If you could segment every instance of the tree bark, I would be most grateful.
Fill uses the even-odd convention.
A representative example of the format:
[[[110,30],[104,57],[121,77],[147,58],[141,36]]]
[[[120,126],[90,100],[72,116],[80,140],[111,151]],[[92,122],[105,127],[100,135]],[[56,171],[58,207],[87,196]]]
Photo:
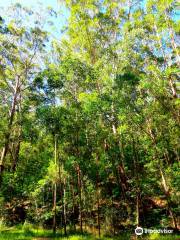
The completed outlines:
[[[121,137],[120,141],[119,139],[120,137],[118,136],[117,129],[117,122],[115,114],[114,105],[112,104],[111,108],[112,120],[113,118],[112,128],[113,134],[115,138],[115,143],[118,149],[119,149],[118,158],[119,160],[118,167],[117,171],[118,170],[120,182],[122,193],[124,200],[126,197],[126,191],[128,190],[128,186],[127,179],[124,167],[124,155],[123,148],[122,137]]]
[[[168,207],[169,213],[172,219],[174,228],[177,229],[177,222],[175,214],[173,212],[172,207],[172,203],[171,199],[169,186],[168,186],[165,174],[164,173],[162,163],[158,160],[158,168],[160,173],[161,179],[161,183],[166,199]],[[151,128],[152,127],[148,126],[149,133],[151,137],[155,150],[155,158],[157,159],[159,159],[159,155],[157,150],[157,146],[156,139],[155,135],[151,129]]]
[[[80,229],[81,233],[83,233],[83,229],[82,218],[82,196],[81,181],[81,171],[79,165],[77,167],[78,183],[79,197],[79,210],[80,224]]]
[[[173,225],[173,226],[176,230],[178,227],[176,218],[174,213],[173,212],[172,208],[172,204],[169,187],[168,187],[165,175],[162,168],[161,167],[160,165],[159,169],[160,167],[160,171],[162,182],[162,186],[166,197],[168,208],[169,213],[172,219]]]
[[[97,191],[96,189],[97,201],[97,219],[98,229],[98,233],[99,239],[101,235],[101,231],[100,216],[100,196],[99,181],[99,175],[97,171],[96,178],[96,187]],[[98,166],[98,156],[97,158],[97,168]]]
[[[56,180],[55,178],[54,186],[53,201],[53,232],[55,235],[56,231],[56,208],[57,192],[57,185]],[[54,160],[55,166],[56,168],[57,162],[57,135],[55,135],[54,138],[55,145],[54,146]]]
[[[54,183],[54,187],[53,200],[53,232],[55,235],[56,231],[56,199],[57,195],[56,197],[57,190],[57,186],[56,183]]]
[[[63,209],[64,223],[64,233],[66,237],[67,234],[67,228],[66,227],[67,223],[66,208],[66,180],[64,177],[63,188],[64,188],[63,191]]]
[[[2,150],[0,164],[0,178],[2,177],[2,173],[4,169],[4,164],[5,158],[7,154],[9,146],[9,141],[10,139],[12,126],[14,118],[17,102],[17,99],[20,91],[19,87],[20,89],[20,78],[18,77],[17,79],[15,88],[14,93],[13,99],[10,112],[8,127],[8,131],[5,135],[5,142],[4,146]]]
[[[16,169],[16,168],[19,158],[19,154],[21,142],[21,134],[22,130],[20,126],[20,128],[18,134],[17,144],[13,147],[16,149],[13,150],[12,148],[12,157],[13,159],[11,168],[14,173]]]

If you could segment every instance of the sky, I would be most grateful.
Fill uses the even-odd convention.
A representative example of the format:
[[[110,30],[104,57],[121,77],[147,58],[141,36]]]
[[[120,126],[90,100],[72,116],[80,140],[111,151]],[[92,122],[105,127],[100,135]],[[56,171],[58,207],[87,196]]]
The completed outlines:
[[[38,2],[44,3],[42,4],[45,6],[51,6],[56,9],[58,9],[60,4],[59,4],[57,0],[44,0],[40,1],[34,0],[0,0],[0,7],[6,7],[14,3],[18,3],[17,2],[22,4],[26,6],[32,7],[33,5],[33,7],[38,6]]]
[[[54,23],[54,27],[51,29],[50,25],[47,30],[52,33],[53,37],[58,38],[60,38],[61,34],[61,31],[64,25],[66,25],[66,21],[68,17],[68,12],[66,8],[62,5],[61,1],[55,0],[0,0],[0,14],[5,20],[6,18],[6,14],[5,16],[6,11],[2,10],[2,8],[6,8],[13,4],[18,3],[19,3],[23,6],[25,6],[31,8],[36,9],[36,10],[41,8],[45,9],[49,7],[51,7],[56,11],[61,13],[58,16],[58,18],[51,18],[51,22],[52,20]],[[175,20],[178,20],[180,11],[176,10],[176,14],[174,17]],[[142,2],[142,6],[144,6],[147,1],[148,0],[143,0]],[[41,3],[42,7],[40,7],[40,3]],[[110,1],[112,0],[108,0]]]
[[[2,10],[7,8],[13,4],[19,3],[23,6],[34,9],[36,9],[36,11],[41,8],[46,9],[49,7],[52,7],[55,11],[60,12],[60,13],[57,18],[53,17],[50,20],[54,22],[54,26],[51,28],[50,26],[46,28],[49,32],[53,33],[53,37],[58,38],[60,38],[61,34],[61,31],[66,22],[68,16],[68,12],[60,1],[56,0],[0,0],[0,14],[5,20],[6,18],[6,14],[5,16],[6,10]]]

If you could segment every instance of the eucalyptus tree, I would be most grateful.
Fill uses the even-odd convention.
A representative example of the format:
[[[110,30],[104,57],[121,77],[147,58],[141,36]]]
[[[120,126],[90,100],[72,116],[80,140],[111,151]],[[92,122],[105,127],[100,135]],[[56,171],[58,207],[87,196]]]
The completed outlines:
[[[178,183],[179,145],[178,141],[179,129],[178,69],[179,65],[178,33],[179,28],[175,14],[176,1],[168,0],[157,1],[151,0],[144,2],[134,0],[125,1],[65,0],[64,2],[68,12],[68,24],[60,40],[53,40],[52,45],[47,47],[48,54],[41,63],[44,48],[44,44],[47,39],[47,33],[42,30],[40,21],[33,23],[31,28],[22,22],[26,15],[28,19],[35,14],[17,5],[13,11],[19,16],[13,21],[8,21],[4,24],[0,18],[1,62],[1,117],[0,124],[3,130],[0,134],[3,140],[1,144],[2,150],[2,167],[16,169],[15,178],[17,192],[21,193],[25,189],[16,181],[23,182],[27,187],[27,179],[22,180],[26,173],[30,181],[28,189],[28,195],[35,203],[35,213],[45,223],[52,222],[54,233],[58,226],[64,226],[65,235],[67,231],[66,226],[72,224],[75,230],[78,223],[81,233],[88,226],[95,226],[100,237],[102,228],[110,229],[111,233],[116,234],[120,228],[139,226],[151,226],[152,218],[156,219],[156,223],[165,226],[173,226],[177,228]],[[166,217],[159,203],[162,200],[172,220]],[[29,170],[39,169],[39,178]],[[16,168],[19,150],[21,162]],[[33,180],[35,191],[33,191]],[[20,176],[21,171],[25,172]]]
[[[173,159],[174,157],[178,160],[178,114],[177,88],[175,83],[177,80],[178,52],[176,37],[178,27],[176,22],[173,18],[174,1],[148,1],[145,8],[137,1],[83,1],[64,1],[70,13],[67,30],[59,43],[54,44],[53,50],[56,54],[56,61],[49,64],[47,69],[36,81],[41,85],[45,84],[44,78],[48,81],[49,87],[44,86],[44,94],[50,101],[46,102],[47,112],[52,108],[47,105],[57,101],[66,112],[62,121],[57,124],[61,117],[59,115],[56,124],[49,115],[49,120],[43,123],[53,129],[54,125],[61,126],[54,133],[61,132],[61,143],[64,159],[64,167],[70,174],[71,184],[75,187],[73,193],[73,210],[78,202],[79,224],[82,232],[83,222],[87,222],[84,214],[86,207],[83,203],[87,200],[85,194],[85,185],[91,181],[95,201],[90,207],[93,211],[95,203],[95,215],[100,236],[102,221],[105,217],[101,210],[105,206],[114,208],[115,202],[119,201],[117,209],[121,214],[121,223],[133,219],[133,225],[148,224],[148,222],[143,222],[142,212],[148,196],[155,197],[159,194],[165,195],[167,206],[176,228],[176,217],[173,211],[173,203],[176,181],[172,180],[177,164]],[[167,30],[171,32],[171,37],[164,34]],[[104,205],[102,199],[106,197]],[[55,84],[56,91],[52,90]],[[115,219],[115,210],[112,215]],[[41,88],[39,95],[43,94]],[[168,185],[168,179],[172,186]],[[107,199],[111,198],[111,204]],[[146,189],[148,185],[151,190]],[[152,182],[148,180],[152,177]]]
[[[0,39],[1,45],[0,49],[1,75],[1,103],[3,107],[5,123],[4,124],[4,130],[1,145],[1,158],[0,169],[1,175],[4,168],[6,168],[6,159],[8,152],[14,152],[15,156],[13,158],[12,168],[15,169],[16,167],[22,135],[22,120],[23,112],[31,110],[29,105],[28,107],[27,97],[32,80],[36,72],[43,68],[39,64],[42,60],[42,56],[47,38],[47,33],[43,30],[41,22],[36,20],[35,13],[31,10],[24,8],[19,3],[11,7],[8,11],[9,17],[8,15],[6,23],[7,32],[1,34]],[[12,138],[16,138],[15,149],[11,149]],[[31,26],[27,25],[28,21],[31,22]],[[33,21],[32,14],[34,18],[34,23]]]

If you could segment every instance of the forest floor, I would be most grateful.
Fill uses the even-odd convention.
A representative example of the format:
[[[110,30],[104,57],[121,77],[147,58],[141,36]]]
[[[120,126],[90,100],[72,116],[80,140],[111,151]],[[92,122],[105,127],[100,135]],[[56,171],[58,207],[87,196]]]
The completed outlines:
[[[161,235],[154,234],[147,236],[138,236],[128,234],[124,234],[120,236],[114,237],[104,237],[98,238],[98,237],[91,234],[83,234],[85,235],[76,234],[68,235],[67,237],[63,236],[58,232],[57,232],[56,236],[53,235],[51,231],[45,230],[33,230],[25,231],[21,229],[5,229],[7,230],[0,231],[0,240],[99,240],[135,240],[139,239],[146,240],[179,240],[180,236],[176,235]]]

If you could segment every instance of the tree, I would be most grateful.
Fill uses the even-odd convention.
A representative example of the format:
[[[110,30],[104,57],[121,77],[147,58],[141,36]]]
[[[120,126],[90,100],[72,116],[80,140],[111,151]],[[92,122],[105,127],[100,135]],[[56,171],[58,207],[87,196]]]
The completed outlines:
[[[17,19],[13,20],[11,19],[7,26],[7,32],[1,35],[1,81],[1,88],[2,98],[5,114],[5,128],[1,156],[0,170],[1,176],[5,166],[5,159],[8,152],[10,148],[11,142],[11,138],[16,121],[18,124],[16,123],[19,132],[17,138],[19,139],[17,145],[16,143],[15,155],[13,158],[12,168],[15,169],[17,164],[18,156],[20,147],[22,127],[23,112],[27,110],[27,97],[34,73],[34,72],[38,71],[39,67],[36,60],[41,58],[41,54],[45,45],[44,44],[45,40],[47,40],[47,33],[39,28],[38,23],[31,23],[35,26],[28,28],[27,26],[23,26],[22,16],[29,18],[33,13],[27,9],[22,8],[22,7],[19,3],[12,7],[12,15],[15,14]]]

